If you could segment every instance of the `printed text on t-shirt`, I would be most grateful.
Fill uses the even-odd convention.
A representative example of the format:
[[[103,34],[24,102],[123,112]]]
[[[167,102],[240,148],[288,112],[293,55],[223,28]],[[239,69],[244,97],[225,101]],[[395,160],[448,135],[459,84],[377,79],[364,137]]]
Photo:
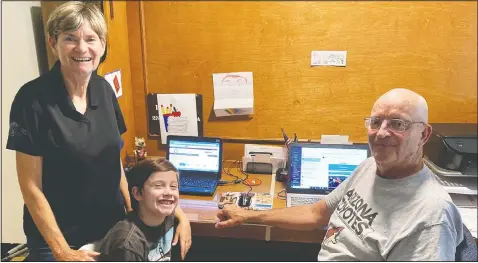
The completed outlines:
[[[350,189],[341,200],[335,212],[348,228],[354,232],[360,239],[364,239],[367,235],[374,231],[372,224],[375,218],[378,214],[377,212],[373,212],[371,207],[361,198],[354,189]]]

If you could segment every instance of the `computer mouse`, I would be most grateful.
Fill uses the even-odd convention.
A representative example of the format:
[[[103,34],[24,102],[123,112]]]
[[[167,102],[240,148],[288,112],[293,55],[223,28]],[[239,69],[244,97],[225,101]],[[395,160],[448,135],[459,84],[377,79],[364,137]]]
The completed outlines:
[[[238,205],[241,207],[249,207],[251,204],[251,198],[253,198],[246,193],[242,193],[239,198]]]
[[[286,182],[287,180],[288,174],[288,170],[285,168],[278,168],[276,171],[276,181],[281,182]]]

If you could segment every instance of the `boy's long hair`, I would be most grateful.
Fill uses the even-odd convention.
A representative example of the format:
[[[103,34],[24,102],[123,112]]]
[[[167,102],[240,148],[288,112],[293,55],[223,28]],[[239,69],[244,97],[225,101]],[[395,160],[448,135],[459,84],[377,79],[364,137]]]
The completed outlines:
[[[133,211],[138,212],[138,201],[134,197],[132,189],[136,186],[141,192],[143,190],[144,184],[151,174],[155,172],[163,172],[174,171],[178,175],[178,171],[171,162],[163,158],[158,158],[154,159],[146,159],[140,162],[131,169],[126,175],[128,183],[128,188],[132,205]]]

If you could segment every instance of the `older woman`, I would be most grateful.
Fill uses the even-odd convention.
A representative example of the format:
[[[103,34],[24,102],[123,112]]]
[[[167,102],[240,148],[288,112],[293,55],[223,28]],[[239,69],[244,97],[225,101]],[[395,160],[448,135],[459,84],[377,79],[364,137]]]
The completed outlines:
[[[102,238],[111,227],[125,216],[125,210],[131,210],[130,197],[120,157],[121,143],[121,136],[127,129],[119,106],[111,86],[95,72],[105,51],[107,27],[102,13],[95,5],[78,2],[67,2],[52,12],[46,24],[50,47],[59,60],[49,72],[25,84],[18,92],[12,105],[10,116],[10,129],[7,148],[16,151],[18,179],[25,204],[24,211],[24,228],[30,253],[30,259],[36,261],[78,261],[93,260],[97,253],[77,250],[82,245]],[[178,229],[183,258],[189,248],[191,236],[189,221],[181,210],[177,209],[176,215],[180,222]]]

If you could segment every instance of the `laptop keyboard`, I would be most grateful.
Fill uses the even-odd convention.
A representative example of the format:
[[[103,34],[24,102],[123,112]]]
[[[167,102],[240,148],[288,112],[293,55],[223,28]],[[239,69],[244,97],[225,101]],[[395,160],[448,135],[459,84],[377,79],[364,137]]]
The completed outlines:
[[[305,197],[294,196],[290,197],[291,201],[291,205],[292,207],[302,205],[304,205],[316,203],[319,201],[320,201],[320,197]]]
[[[195,178],[187,177],[185,178],[181,178],[180,181],[180,187],[186,187],[205,188],[212,188],[214,187],[215,181],[213,180],[205,180],[201,178]]]

